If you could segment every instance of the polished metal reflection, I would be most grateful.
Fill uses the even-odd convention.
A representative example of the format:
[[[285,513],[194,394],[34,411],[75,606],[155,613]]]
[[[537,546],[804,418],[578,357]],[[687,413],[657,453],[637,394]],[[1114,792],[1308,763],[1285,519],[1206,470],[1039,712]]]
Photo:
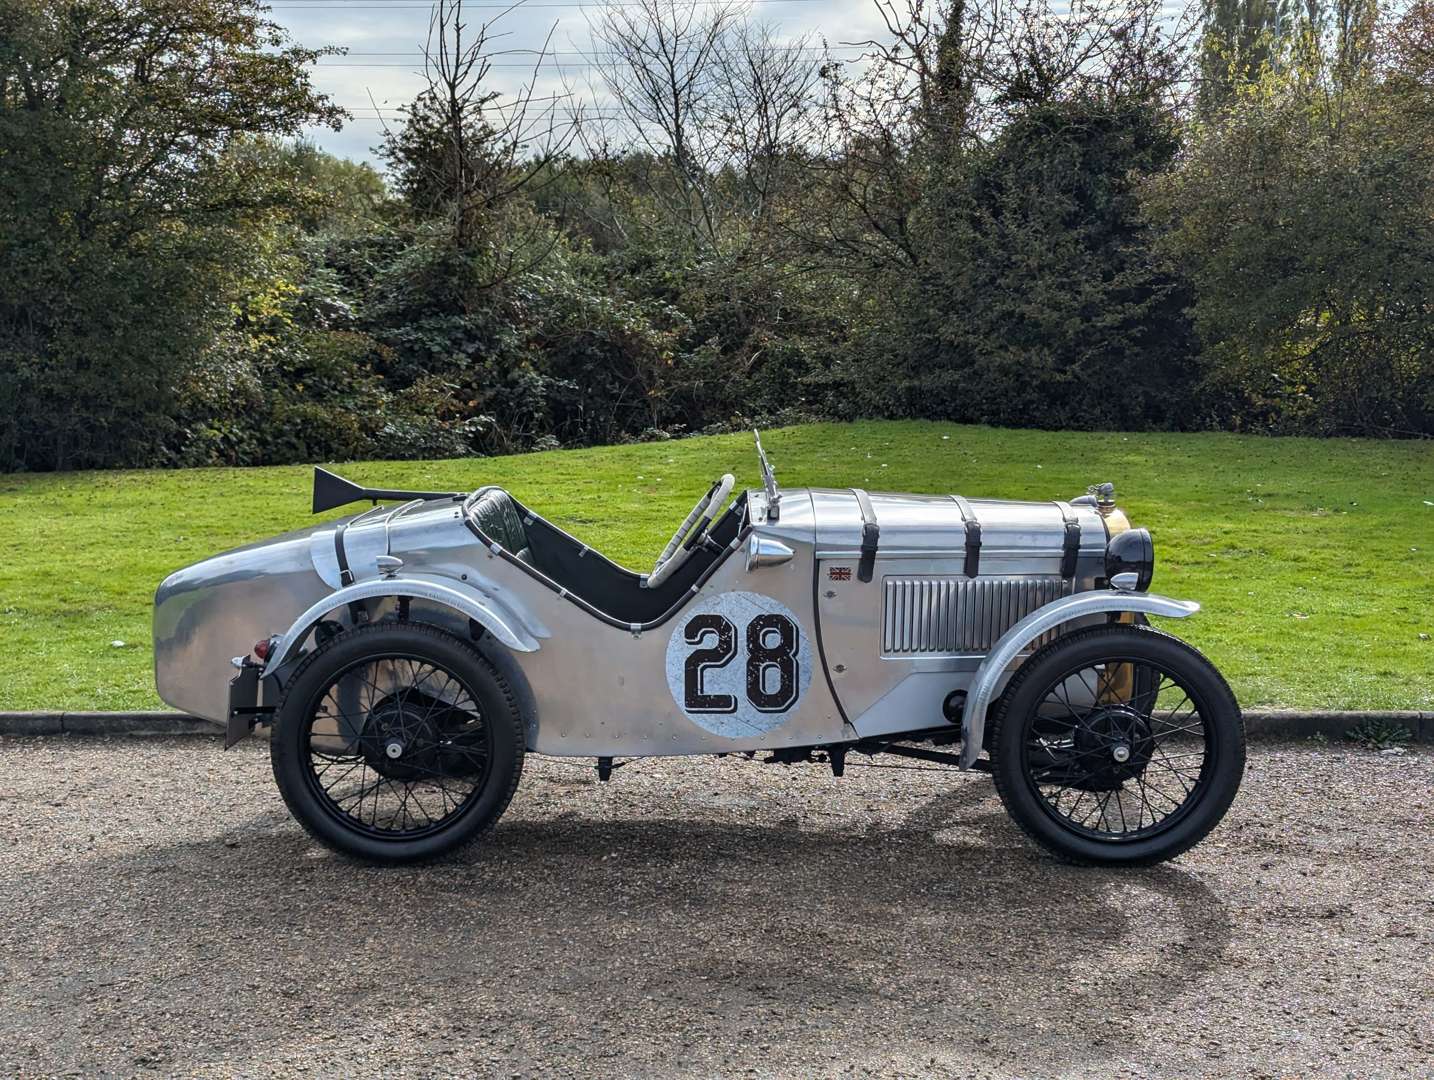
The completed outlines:
[[[749,538],[746,562],[746,569],[750,572],[761,568],[778,566],[789,562],[794,556],[794,550],[777,540],[755,534]]]

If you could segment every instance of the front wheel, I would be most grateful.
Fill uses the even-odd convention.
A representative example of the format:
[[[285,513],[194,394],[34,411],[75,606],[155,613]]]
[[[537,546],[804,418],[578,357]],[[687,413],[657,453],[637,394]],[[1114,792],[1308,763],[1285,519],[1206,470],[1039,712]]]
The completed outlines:
[[[1235,797],[1243,773],[1245,754],[1244,726],[1238,705],[1223,677],[1196,649],[1165,633],[1143,626],[1111,625],[1079,631],[1053,641],[1030,658],[1015,674],[996,711],[990,739],[995,784],[1007,811],[1029,836],[1064,860],[1086,864],[1148,865],[1174,857],[1200,841],[1220,820]]]
[[[292,676],[278,707],[270,751],[274,776],[289,810],[310,835],[332,849],[367,861],[389,863],[431,860],[476,840],[501,816],[516,788],[523,764],[524,729],[512,691],[499,672],[468,643],[425,623],[383,622],[342,632],[307,657]]]

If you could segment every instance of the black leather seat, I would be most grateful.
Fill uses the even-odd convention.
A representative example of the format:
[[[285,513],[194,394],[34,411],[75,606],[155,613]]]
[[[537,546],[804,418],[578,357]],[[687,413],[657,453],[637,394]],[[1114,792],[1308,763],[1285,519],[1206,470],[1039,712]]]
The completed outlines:
[[[535,513],[524,508],[499,487],[485,487],[469,505],[470,521],[485,541],[495,544],[564,590],[571,598],[618,625],[646,624],[672,610],[691,593],[693,585],[721,555],[726,555],[745,520],[745,505],[724,513],[711,527],[713,545],[700,547],[670,578],[654,588],[646,588],[642,575],[621,567]]]
[[[481,495],[473,506],[472,511],[475,522],[484,535],[529,565],[534,565],[525,527],[511,498],[504,490],[493,488]]]

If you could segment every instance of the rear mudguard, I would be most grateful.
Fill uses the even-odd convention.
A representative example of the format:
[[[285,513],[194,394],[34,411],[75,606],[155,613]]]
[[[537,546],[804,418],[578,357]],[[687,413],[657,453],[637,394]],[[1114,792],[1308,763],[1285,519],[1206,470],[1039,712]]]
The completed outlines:
[[[323,616],[352,602],[384,597],[404,597],[426,600],[455,610],[480,625],[508,648],[518,652],[535,652],[541,647],[538,639],[552,636],[547,629],[530,618],[525,618],[491,594],[466,584],[420,575],[407,575],[366,581],[337,590],[315,603],[296,619],[271,650],[263,673],[266,677],[275,673],[292,655]]]
[[[1035,610],[1008,629],[982,661],[969,688],[962,716],[962,744],[960,768],[971,768],[981,750],[988,708],[1003,683],[1008,670],[1020,654],[1032,641],[1064,624],[1086,616],[1105,613],[1139,613],[1176,618],[1189,617],[1200,610],[1199,604],[1151,594],[1111,590],[1086,592],[1058,599]]]

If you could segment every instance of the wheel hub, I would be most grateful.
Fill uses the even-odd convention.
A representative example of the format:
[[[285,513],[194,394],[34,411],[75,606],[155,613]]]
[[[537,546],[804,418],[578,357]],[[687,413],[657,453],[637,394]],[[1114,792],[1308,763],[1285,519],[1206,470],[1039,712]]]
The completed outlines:
[[[432,773],[437,770],[438,732],[433,721],[432,699],[423,694],[417,699],[411,694],[394,694],[379,701],[369,714],[362,740],[363,753],[370,767],[382,775],[397,780],[413,780]]]
[[[1085,717],[1074,733],[1074,754],[1072,763],[1082,775],[1071,786],[1093,791],[1104,791],[1116,789],[1127,780],[1142,774],[1150,760],[1155,741],[1148,718],[1128,705],[1119,704],[1098,707]]]
[[[382,775],[397,780],[413,780],[466,775],[478,768],[478,762],[464,751],[465,741],[454,731],[461,731],[468,718],[466,713],[431,695],[410,690],[391,695],[379,701],[369,713],[361,741],[363,754],[370,767]]]

